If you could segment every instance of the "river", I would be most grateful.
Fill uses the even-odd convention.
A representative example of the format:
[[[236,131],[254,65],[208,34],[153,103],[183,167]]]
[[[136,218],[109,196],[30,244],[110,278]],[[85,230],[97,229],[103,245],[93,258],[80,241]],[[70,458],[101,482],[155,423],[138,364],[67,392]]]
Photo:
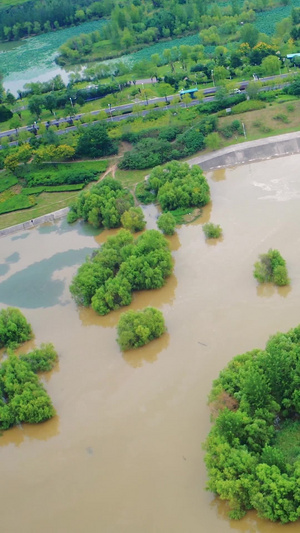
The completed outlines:
[[[4,86],[6,90],[10,90],[14,95],[17,95],[17,90],[22,88],[27,82],[46,81],[60,74],[66,83],[70,72],[81,70],[86,65],[72,65],[66,68],[62,68],[55,63],[55,58],[58,53],[58,48],[67,40],[72,37],[98,30],[107,22],[103,21],[94,21],[92,22],[86,22],[80,25],[33,37],[20,41],[5,43],[0,43],[0,71],[4,76]],[[162,53],[163,49],[184,44],[192,45],[200,43],[200,39],[198,34],[188,36],[158,43],[150,46],[131,54],[125,55],[120,58],[105,61],[106,64],[112,64],[121,61],[132,63],[146,59],[150,60],[152,54],[157,53]],[[215,47],[206,47],[208,52]],[[96,63],[87,63],[89,67]]]
[[[152,304],[163,311],[168,331],[164,336],[145,347],[122,355],[116,342],[116,326],[121,310],[102,318],[89,309],[77,309],[69,294],[68,285],[79,264],[111,231],[100,234],[81,223],[69,227],[65,220],[0,239],[0,307],[11,305],[20,307],[32,325],[36,336],[25,348],[52,341],[59,352],[59,365],[43,379],[57,411],[57,416],[47,423],[8,430],[0,438],[1,462],[0,494],[2,530],[6,533],[54,533],[142,533],[299,533],[299,523],[285,526],[262,521],[252,512],[239,522],[230,521],[225,514],[226,506],[205,490],[206,475],[201,446],[210,428],[209,411],[206,402],[212,381],[233,356],[264,345],[271,334],[294,327],[299,323],[300,278],[299,269],[300,182],[299,177],[300,154],[287,157],[207,173],[212,195],[212,203],[205,207],[202,217],[192,224],[180,227],[175,235],[169,238],[175,262],[174,273],[162,290],[137,293],[131,307],[137,309]],[[258,287],[252,275],[253,265],[259,254],[277,247],[286,260],[291,281],[290,288]],[[201,225],[208,220],[221,225],[225,234],[222,240],[206,243]],[[146,210],[150,228],[155,224],[155,209]]]

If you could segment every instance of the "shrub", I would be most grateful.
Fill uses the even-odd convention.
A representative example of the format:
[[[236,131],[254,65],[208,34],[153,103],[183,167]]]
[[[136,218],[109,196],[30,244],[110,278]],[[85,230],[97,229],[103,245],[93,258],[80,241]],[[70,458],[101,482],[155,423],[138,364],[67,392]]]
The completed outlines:
[[[102,123],[88,126],[80,136],[78,142],[76,150],[76,156],[82,156],[95,158],[98,157],[107,156],[115,154],[118,152],[118,147],[117,143],[111,140],[108,135],[107,130],[107,125]]]
[[[13,113],[7,108],[3,105],[0,105],[0,122],[4,122],[11,119],[13,117]]]
[[[173,235],[175,231],[176,224],[176,220],[172,213],[168,212],[163,214],[158,218],[157,225],[158,227],[164,234],[169,235]]]
[[[283,286],[287,285],[291,282],[288,277],[288,273],[286,267],[286,262],[282,257],[278,250],[274,250],[270,249],[267,254],[262,254],[259,256],[260,260],[254,264],[254,272],[253,274],[255,278],[260,283],[271,282],[279,286]]]
[[[136,197],[141,203],[146,205],[154,202],[156,198],[156,195],[150,190],[146,181],[137,184],[135,191],[135,195]]]
[[[131,348],[135,348],[140,347],[161,336],[166,331],[163,314],[159,310],[149,307],[141,311],[135,311],[131,310],[122,314],[117,327],[118,336],[117,340],[122,350],[127,350]]]
[[[134,232],[140,231],[144,229],[146,225],[146,223],[142,209],[139,207],[131,207],[129,210],[124,212],[121,217],[121,223],[124,228]]]
[[[280,121],[286,124],[288,124],[290,121],[288,117],[286,117],[288,116],[282,113],[280,113],[276,115],[272,118],[275,120]]]
[[[20,360],[25,361],[30,367],[33,372],[41,372],[50,371],[53,367],[57,361],[57,353],[54,348],[53,344],[42,344],[40,348],[36,349],[29,353],[20,355]]]
[[[248,100],[250,101],[245,101],[238,104],[232,107],[232,112],[233,114],[237,114],[255,110],[259,110],[265,108],[266,106],[267,105],[263,102],[258,100]]]
[[[220,225],[216,225],[212,223],[207,223],[203,225],[203,231],[205,235],[206,239],[218,238],[222,236],[222,229]]]
[[[27,321],[25,317],[20,310],[16,308],[8,307],[7,309],[3,309],[0,313],[0,348],[5,347],[11,348],[15,348],[24,342],[32,338],[33,334],[32,332],[31,325]]]

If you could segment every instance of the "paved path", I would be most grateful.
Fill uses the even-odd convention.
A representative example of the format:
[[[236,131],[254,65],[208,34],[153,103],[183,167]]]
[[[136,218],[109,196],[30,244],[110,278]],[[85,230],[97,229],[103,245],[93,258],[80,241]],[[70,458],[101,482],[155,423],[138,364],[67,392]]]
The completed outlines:
[[[240,165],[244,163],[262,160],[300,153],[300,131],[294,132],[252,141],[245,142],[230,146],[204,155],[198,156],[187,161],[191,165],[199,165],[206,171],[228,166],[233,166]],[[23,223],[0,230],[0,237],[14,233],[21,230],[28,230],[41,224],[47,222],[52,222],[67,215],[69,208],[67,207]]]

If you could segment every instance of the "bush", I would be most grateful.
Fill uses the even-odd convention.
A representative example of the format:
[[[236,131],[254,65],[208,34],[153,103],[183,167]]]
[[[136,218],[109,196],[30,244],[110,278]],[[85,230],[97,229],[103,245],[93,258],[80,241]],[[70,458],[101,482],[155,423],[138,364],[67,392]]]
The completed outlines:
[[[257,100],[251,100],[243,102],[242,102],[232,107],[232,112],[233,114],[237,114],[246,112],[251,111],[258,110],[262,109],[266,107],[266,105],[264,102]]]
[[[121,217],[121,223],[124,228],[129,230],[133,232],[141,231],[145,228],[146,224],[146,223],[142,209],[139,207],[131,207],[129,210],[124,212]]]
[[[18,177],[25,180],[28,187],[45,186],[53,186],[77,184],[83,183],[84,184],[97,180],[101,173],[106,170],[108,163],[107,161],[99,161],[90,163],[92,162],[68,163],[55,163],[31,164],[28,166],[21,166],[16,169],[16,173]]]
[[[135,190],[135,195],[138,200],[143,204],[147,205],[152,203],[156,200],[156,196],[149,188],[147,182],[143,181],[145,182],[138,183]]]
[[[11,119],[13,117],[13,113],[7,108],[3,105],[0,105],[0,122],[4,122]]]
[[[41,372],[50,371],[54,366],[58,359],[57,354],[52,344],[42,344],[40,348],[36,349],[29,353],[20,355],[20,360],[25,361],[30,367],[33,372]]]
[[[127,350],[131,348],[135,348],[140,347],[161,336],[166,331],[163,314],[159,310],[149,307],[141,311],[135,311],[131,310],[122,314],[117,327],[118,336],[117,340],[122,350]]]
[[[205,235],[206,239],[218,238],[222,236],[222,229],[220,225],[216,225],[212,223],[207,223],[203,225],[203,231]]]
[[[80,157],[82,156],[95,158],[112,155],[118,153],[118,147],[117,143],[111,140],[108,135],[107,128],[106,124],[102,123],[88,126],[80,136],[76,150],[76,156]]]
[[[26,341],[32,338],[33,334],[32,332],[31,325],[27,321],[25,317],[20,310],[16,308],[8,307],[7,309],[3,309],[0,313],[0,348],[5,347],[11,348],[15,348]]]
[[[279,286],[283,286],[287,285],[291,282],[288,277],[288,273],[286,267],[286,262],[282,257],[278,250],[274,250],[270,249],[268,253],[259,255],[260,260],[254,264],[254,272],[253,274],[255,278],[260,283],[271,282]]]
[[[119,168],[127,170],[130,169],[146,169],[163,163],[169,160],[172,146],[169,142],[153,138],[146,138],[138,142],[130,152],[125,152],[124,156],[119,164]]]
[[[169,235],[173,235],[175,231],[176,224],[176,220],[172,213],[168,212],[163,214],[158,218],[157,225],[158,227],[164,234]]]
[[[288,124],[290,121],[288,117],[286,117],[288,116],[282,113],[280,113],[276,115],[272,118],[275,120],[280,121],[286,124]]]

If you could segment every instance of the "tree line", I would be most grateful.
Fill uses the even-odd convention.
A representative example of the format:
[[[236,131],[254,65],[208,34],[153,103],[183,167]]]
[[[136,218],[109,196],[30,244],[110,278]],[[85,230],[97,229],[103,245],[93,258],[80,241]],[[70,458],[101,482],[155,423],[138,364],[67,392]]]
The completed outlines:
[[[100,2],[91,0],[59,0],[47,0],[47,2],[42,2],[38,0],[29,0],[19,4],[11,6],[7,5],[0,7],[0,40],[17,40],[23,37],[45,33],[76,24],[79,24],[87,20],[109,16],[114,6],[113,0],[104,0]]]

